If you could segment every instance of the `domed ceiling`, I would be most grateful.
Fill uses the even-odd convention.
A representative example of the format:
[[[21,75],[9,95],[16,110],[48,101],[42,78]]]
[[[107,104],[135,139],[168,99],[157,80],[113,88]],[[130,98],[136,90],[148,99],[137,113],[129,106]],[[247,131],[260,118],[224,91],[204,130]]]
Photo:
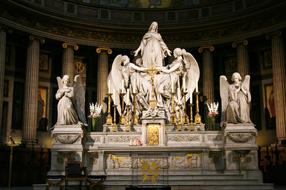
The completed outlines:
[[[6,0],[0,2],[0,24],[12,28],[27,32],[27,33],[62,41],[72,41],[76,43],[94,46],[104,46],[113,47],[132,48],[137,44],[141,37],[146,31],[153,20],[159,22],[159,32],[164,36],[170,47],[178,43],[185,47],[197,46],[203,44],[213,44],[227,42],[237,38],[245,38],[259,35],[286,27],[286,1],[270,0],[20,0]]]

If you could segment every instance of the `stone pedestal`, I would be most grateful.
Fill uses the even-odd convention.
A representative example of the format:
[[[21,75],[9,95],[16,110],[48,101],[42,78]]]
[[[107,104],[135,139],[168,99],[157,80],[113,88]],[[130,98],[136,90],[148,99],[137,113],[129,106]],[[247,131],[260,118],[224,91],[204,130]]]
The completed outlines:
[[[76,124],[78,125],[56,125],[53,131],[52,130],[53,145],[51,151],[51,168],[49,172],[48,171],[48,176],[53,176],[64,175],[66,163],[70,161],[81,161],[82,163],[83,157],[83,144],[82,146],[83,131],[80,124]]]
[[[262,179],[261,174],[258,167],[258,160],[256,140],[257,130],[255,129],[253,124],[227,124],[224,130],[225,146],[224,144],[225,154],[226,168],[226,172],[231,171],[247,172],[254,178],[258,179]]]

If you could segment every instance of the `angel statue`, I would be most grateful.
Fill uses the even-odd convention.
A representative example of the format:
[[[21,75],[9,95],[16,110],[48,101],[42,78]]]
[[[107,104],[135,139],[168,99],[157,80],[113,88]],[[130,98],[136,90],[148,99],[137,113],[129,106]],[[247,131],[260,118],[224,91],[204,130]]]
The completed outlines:
[[[86,125],[85,110],[85,91],[81,82],[80,79],[79,75],[76,75],[74,79],[74,85],[70,87],[70,80],[68,75],[64,75],[62,78],[58,77],[57,78],[58,85],[59,89],[57,91],[55,96],[58,101],[57,109],[58,113],[57,120],[57,125],[72,125],[81,123],[85,125]]]
[[[157,75],[157,102],[164,104],[164,107],[170,108],[171,106],[166,104],[170,104],[171,93],[172,91],[176,92],[176,98],[175,98],[177,110],[182,110],[183,98],[182,94],[186,92],[186,102],[192,94],[199,80],[200,72],[198,64],[194,57],[188,52],[184,49],[179,48],[175,48],[173,53],[175,60],[171,64],[164,67],[159,68],[162,74]],[[184,84],[181,84],[181,80],[182,82]]]
[[[229,84],[226,77],[224,76],[220,76],[220,93],[222,104],[222,114],[221,118],[222,122],[231,123],[251,123],[250,116],[250,108],[251,96],[249,88],[250,84],[250,76],[246,75],[243,81],[242,80],[241,76],[238,72],[234,72],[231,79],[233,83]]]
[[[111,71],[108,77],[108,81],[110,81],[110,88],[114,90],[113,91],[112,98],[115,105],[120,105],[120,99],[119,95],[122,91],[126,93],[126,88],[130,88],[131,93],[132,92],[137,92],[138,101],[142,103],[138,106],[142,106],[146,108],[148,106],[148,102],[145,98],[149,88],[151,87],[145,79],[147,74],[146,75],[147,68],[139,66],[135,64],[130,62],[130,60],[128,56],[119,54],[120,55],[117,55],[113,62]],[[116,106],[120,116],[123,111],[125,110],[121,110],[120,106]],[[127,94],[126,94],[123,99],[124,102],[127,103]]]

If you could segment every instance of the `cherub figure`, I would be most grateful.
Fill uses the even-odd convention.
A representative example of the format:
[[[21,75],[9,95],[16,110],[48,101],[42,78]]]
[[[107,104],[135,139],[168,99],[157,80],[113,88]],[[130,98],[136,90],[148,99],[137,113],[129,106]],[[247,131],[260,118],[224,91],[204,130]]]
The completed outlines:
[[[57,123],[59,125],[69,125],[78,124],[80,120],[82,123],[86,125],[85,113],[84,108],[85,99],[84,98],[84,94],[85,92],[79,79],[79,75],[76,75],[74,79],[74,85],[70,87],[70,79],[68,75],[64,75],[62,79],[59,77],[57,77],[58,85],[59,88],[55,96],[57,100],[59,100],[57,108],[58,112]]]
[[[222,102],[222,122],[231,123],[251,123],[250,116],[250,108],[251,96],[249,88],[250,84],[250,76],[246,75],[244,80],[242,81],[241,75],[237,72],[233,73],[232,78],[233,83],[231,84],[227,83],[227,78],[224,76],[220,76],[220,94]]]

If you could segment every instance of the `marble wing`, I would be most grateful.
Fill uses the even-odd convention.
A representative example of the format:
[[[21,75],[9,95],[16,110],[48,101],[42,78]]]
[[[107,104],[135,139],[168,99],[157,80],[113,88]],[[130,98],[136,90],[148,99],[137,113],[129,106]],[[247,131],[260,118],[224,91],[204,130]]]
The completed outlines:
[[[122,73],[122,65],[124,58],[121,54],[120,54],[116,56],[113,62],[111,70],[108,76],[108,81],[110,81],[110,87],[112,95],[112,99],[114,103],[114,105],[117,105],[117,109],[120,116],[121,115],[120,96],[120,90],[122,85],[121,84],[122,80],[124,80]]]
[[[58,85],[58,88],[61,89],[62,87],[62,81],[61,77],[57,76],[59,77],[56,77]]]
[[[185,65],[186,71],[187,69],[186,76],[186,84],[187,92],[188,92],[186,96],[186,100],[188,100],[190,96],[191,93],[195,90],[196,86],[198,83],[200,75],[200,70],[197,62],[191,53],[187,52],[184,49],[183,52],[183,58]]]
[[[228,103],[228,92],[229,84],[227,80],[226,76],[222,75],[220,77],[220,89],[221,105],[221,121],[225,121],[225,114]]]
[[[247,91],[250,91],[249,87],[250,89],[250,75],[246,75],[243,81],[242,82],[242,88]]]
[[[85,88],[82,81],[80,76],[78,75],[77,74],[74,78],[74,82],[73,86],[74,90],[74,105],[79,118],[82,123],[86,126],[87,126],[87,123],[85,115]]]

